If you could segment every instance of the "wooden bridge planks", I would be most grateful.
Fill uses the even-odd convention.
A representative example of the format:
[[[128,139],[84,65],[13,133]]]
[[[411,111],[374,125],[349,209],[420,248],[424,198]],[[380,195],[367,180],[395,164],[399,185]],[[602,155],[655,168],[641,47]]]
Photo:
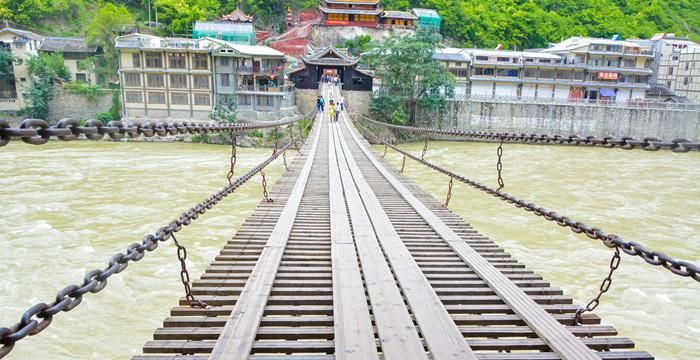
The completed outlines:
[[[563,358],[511,305],[484,280],[482,274],[471,267],[429,222],[406,201],[368,159],[372,154],[361,150],[364,146],[354,142],[344,126],[337,127],[337,143],[343,137],[351,140],[332,149],[326,122],[324,128],[314,127],[321,139],[311,172],[269,292],[256,311],[263,313],[251,331],[253,340],[248,353],[230,352],[228,359],[320,359],[351,358],[339,352],[354,347],[368,353],[364,358],[390,358],[397,353],[381,339],[386,323],[382,318],[387,315],[379,302],[373,302],[370,291],[376,268],[383,263],[394,273],[396,265],[383,257],[365,267],[360,249],[373,244],[385,253],[373,228],[361,224],[375,221],[375,215],[357,223],[344,204],[339,210],[335,204],[347,201],[348,193],[339,194],[337,189],[351,189],[349,181],[363,176],[381,207],[374,209],[385,213],[384,225],[392,228],[407,251],[403,254],[416,263],[424,282],[435,295],[459,335],[470,347],[477,359],[534,360]],[[289,171],[273,188],[274,204],[262,202],[199,280],[192,283],[195,294],[215,306],[208,309],[192,309],[182,300],[144,348],[145,355],[134,357],[141,360],[174,359],[202,360],[208,358],[248,282],[297,182],[297,178],[308,158],[296,156]],[[572,299],[520,264],[491,240],[475,231],[424,191],[392,170],[386,169],[457,236],[455,243],[462,242],[480,256],[545,314],[602,359],[653,359],[648,353],[632,350],[634,345],[629,339],[618,337],[614,328],[602,325],[595,315],[586,315],[586,326],[574,325],[574,313],[579,307],[572,304]],[[408,313],[411,331],[423,336],[424,331],[406,296],[406,284],[393,277],[386,280],[385,286],[393,287],[401,293],[402,303],[390,300]],[[346,158],[344,172],[334,185],[329,156],[335,151],[337,158],[354,157],[357,168],[353,177]],[[416,357],[445,358],[424,350],[431,339],[413,339],[410,344],[418,349]],[[354,206],[356,212],[367,214],[364,201],[355,185],[362,209]],[[347,235],[348,224],[353,233],[356,249],[352,248]],[[356,324],[346,323],[351,313],[361,315]],[[341,280],[338,276],[341,263],[348,274]],[[351,284],[349,291],[342,295],[341,284]],[[353,330],[362,331],[353,339]],[[312,144],[306,144],[307,153]]]

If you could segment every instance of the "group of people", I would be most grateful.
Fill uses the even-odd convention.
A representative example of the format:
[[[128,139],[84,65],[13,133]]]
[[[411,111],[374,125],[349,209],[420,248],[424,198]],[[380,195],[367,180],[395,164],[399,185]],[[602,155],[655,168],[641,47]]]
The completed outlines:
[[[331,97],[329,100],[328,104],[330,119],[330,121],[336,121],[337,123],[339,113],[345,110],[345,104],[342,96],[336,103]],[[325,99],[319,95],[316,101],[316,107],[317,111],[321,112],[325,111]]]
[[[338,76],[337,75],[333,75],[327,74],[323,76],[322,77],[321,79],[323,83],[334,84],[335,86],[339,86],[340,84],[340,80]]]

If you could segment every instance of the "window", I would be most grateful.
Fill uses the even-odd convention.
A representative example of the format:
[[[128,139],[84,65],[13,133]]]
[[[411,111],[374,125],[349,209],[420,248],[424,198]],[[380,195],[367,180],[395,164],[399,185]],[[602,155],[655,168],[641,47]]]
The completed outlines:
[[[206,75],[194,75],[193,78],[193,87],[196,89],[209,89],[209,77]]]
[[[510,58],[506,57],[497,57],[497,61],[500,62],[509,62],[510,60]]]
[[[151,104],[165,104],[166,102],[165,92],[148,92],[148,103]]]
[[[669,67],[668,69],[668,73],[667,74],[669,75],[673,75],[674,69],[673,67]]]
[[[204,54],[194,54],[193,57],[193,67],[194,69],[203,70],[207,70],[208,68],[208,55]]]
[[[525,62],[530,63],[534,63],[535,59],[533,58],[527,58],[526,57]]]
[[[679,56],[677,55],[673,55],[672,58],[672,60],[679,60]]]
[[[20,80],[22,82],[26,82],[26,78],[25,77],[21,77]]]
[[[556,77],[556,72],[551,70],[541,70],[540,72],[540,76],[538,77],[545,79],[555,79]]]
[[[556,74],[557,79],[570,80],[572,75],[571,72],[567,71],[557,71]]]
[[[574,80],[580,80],[580,81],[584,80],[585,76],[584,77],[584,72],[574,72],[573,77]]]
[[[671,88],[672,84],[672,81],[668,80],[666,83],[667,87],[670,88]]]
[[[87,75],[84,73],[76,73],[76,81],[82,82],[83,83],[87,83]]]
[[[163,75],[161,74],[145,74],[146,78],[147,86],[150,87],[155,87],[160,88],[165,87]]]
[[[23,43],[17,42],[15,42],[15,48],[19,49],[23,48]]]
[[[686,62],[685,65],[685,70],[689,70],[689,67],[690,63]]]
[[[220,64],[223,66],[229,66],[230,64],[230,58],[228,57],[221,57],[220,60]]]
[[[448,70],[453,74],[458,77],[467,77],[467,69],[459,68],[453,68]]]
[[[180,69],[185,69],[186,67],[186,54],[182,53],[172,53],[168,55],[169,61],[169,68]]]
[[[141,86],[141,78],[139,73],[124,73],[124,78],[125,86],[133,86],[133,87],[137,86]]]
[[[683,84],[684,85],[688,85],[689,83],[689,77],[684,77]]]
[[[252,96],[250,95],[240,95],[239,98],[239,105],[251,105],[252,101]]]
[[[209,94],[194,94],[194,105],[205,106],[211,105],[210,104],[210,98]]]
[[[527,68],[524,71],[524,75],[522,75],[526,78],[536,78],[538,77],[538,73],[537,69]]]
[[[502,77],[517,77],[518,75],[518,70],[514,69],[498,69],[497,72],[497,76]]]
[[[474,75],[483,76],[493,76],[494,74],[494,69],[490,68],[475,68],[474,71]]]
[[[161,53],[153,52],[149,52],[145,54],[146,62],[146,67],[149,68],[162,68],[163,66]]]
[[[230,82],[230,78],[229,74],[219,74],[219,82],[221,87],[229,87],[231,86]]]
[[[140,68],[141,66],[141,58],[139,53],[135,53],[133,54],[132,55],[132,67]]]
[[[261,95],[257,96],[257,105],[262,106],[266,106],[270,107],[274,105],[274,100],[273,96],[268,96]]]
[[[632,68],[636,67],[635,66],[635,61],[633,60],[624,60],[623,63],[623,67]]]
[[[189,103],[189,98],[188,93],[171,93],[171,104],[176,105],[188,105]]]
[[[476,56],[476,60],[479,61],[488,61],[488,57],[486,56]]]
[[[540,58],[539,63],[551,63],[551,59],[541,59]]]
[[[171,74],[170,77],[170,87],[173,88],[187,88],[187,75],[181,74]]]
[[[141,92],[131,91],[127,91],[126,94],[126,102],[129,103],[143,103],[142,93]]]

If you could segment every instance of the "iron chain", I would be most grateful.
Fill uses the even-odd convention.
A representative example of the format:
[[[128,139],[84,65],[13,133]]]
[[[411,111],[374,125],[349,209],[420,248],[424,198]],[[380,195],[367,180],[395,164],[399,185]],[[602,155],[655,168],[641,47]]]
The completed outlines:
[[[283,163],[286,171],[288,171],[289,170],[286,156],[286,149],[282,154],[283,159]]]
[[[185,291],[187,304],[191,307],[206,308],[209,306],[207,304],[200,300],[195,299],[192,293],[190,285],[190,277],[189,272],[187,268],[186,262],[187,256],[187,251],[185,247],[181,245],[173,234],[171,234],[173,241],[177,248],[177,256],[181,266],[180,276]]]
[[[231,131],[231,147],[230,168],[227,177],[229,184],[231,184],[234,176],[235,167],[237,160],[237,140],[235,132]]]
[[[186,122],[165,123],[161,122],[152,123],[148,122],[137,124],[128,125],[118,121],[111,121],[105,125],[100,120],[89,120],[82,125],[77,119],[68,118],[60,120],[55,126],[50,126],[47,121],[39,119],[25,119],[18,128],[12,128],[6,120],[0,120],[0,147],[8,144],[10,140],[20,139],[26,143],[37,145],[45,144],[54,136],[63,141],[77,140],[83,135],[90,140],[100,140],[106,135],[115,141],[126,137],[133,138],[141,136],[147,137],[186,134],[194,134],[235,131],[243,131],[277,127],[297,123],[299,119],[288,120],[266,123],[209,124]]]
[[[503,190],[504,186],[504,182],[502,178],[502,167],[503,169],[502,161],[503,147],[502,149],[503,143],[503,138],[502,138],[497,150],[497,167],[496,165],[498,176],[497,180],[498,184],[498,188],[497,191]]]
[[[424,140],[424,144],[421,155],[421,159],[425,159],[424,158],[428,148],[428,143],[429,139],[426,135],[426,139]]]
[[[267,182],[265,173],[262,171],[260,172],[262,179],[263,196],[265,200],[265,201],[269,203],[273,202],[274,200],[269,197],[269,194],[267,188]]]
[[[527,202],[514,196],[454,173],[446,169],[421,159],[386,142],[370,132],[365,132],[377,141],[404,155],[404,161],[408,157],[440,173],[453,177],[457,180],[478,190],[482,191],[524,210],[568,228],[575,233],[582,233],[592,239],[600,240],[606,246],[610,248],[618,248],[628,255],[638,256],[650,265],[661,266],[679,276],[689,277],[700,283],[700,266],[687,261],[674,259],[662,253],[651,251],[638,242],[627,242],[617,235],[613,234],[607,234],[600,229],[571,219],[558,213],[539,206],[531,202]]]
[[[448,207],[452,196],[453,181],[453,177],[451,175],[450,178],[448,185],[448,190],[446,195],[446,199],[444,205],[442,206],[447,207]]]
[[[582,319],[581,317],[583,313],[593,311],[600,303],[600,299],[602,295],[608,291],[612,283],[612,276],[614,272],[619,266],[621,261],[619,248],[616,247],[615,249],[609,265],[609,272],[606,278],[602,282],[600,286],[599,291],[597,295],[594,299],[589,302],[585,308],[578,309],[575,314],[575,319],[578,325],[582,324]]]
[[[667,141],[652,137],[646,137],[641,140],[631,137],[616,137],[608,136],[604,137],[572,135],[568,136],[539,134],[524,134],[475,131],[454,130],[396,125],[382,122],[360,115],[363,120],[374,124],[404,131],[459,137],[477,140],[504,140],[508,142],[527,143],[597,146],[608,148],[619,148],[627,150],[638,148],[649,151],[657,151],[661,149],[668,149],[674,152],[683,153],[693,150],[700,151],[700,143],[680,138]]]
[[[405,168],[406,160],[406,156],[404,155],[402,159],[402,161],[400,173],[403,173]]]

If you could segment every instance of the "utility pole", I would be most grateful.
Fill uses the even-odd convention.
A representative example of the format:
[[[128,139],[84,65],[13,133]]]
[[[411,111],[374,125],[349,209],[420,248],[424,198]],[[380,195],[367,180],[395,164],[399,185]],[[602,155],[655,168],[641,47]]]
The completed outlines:
[[[151,19],[151,0],[149,0],[148,5],[148,26],[150,27],[152,26]]]

